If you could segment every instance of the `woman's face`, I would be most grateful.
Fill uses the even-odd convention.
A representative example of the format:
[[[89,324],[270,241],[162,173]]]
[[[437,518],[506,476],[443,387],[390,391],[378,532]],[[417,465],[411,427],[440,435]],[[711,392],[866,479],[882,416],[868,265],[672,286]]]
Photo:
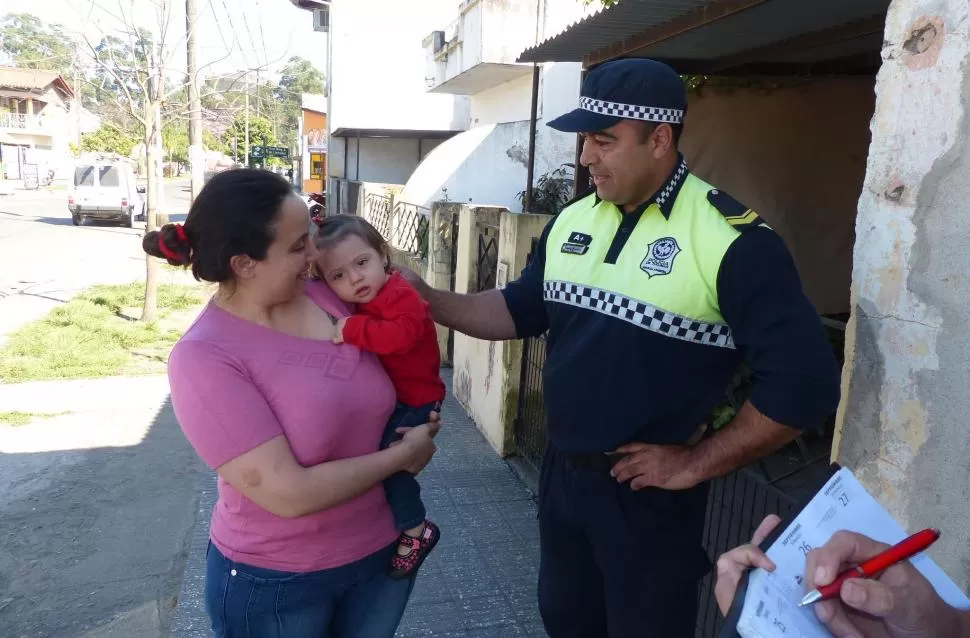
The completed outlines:
[[[282,205],[278,221],[275,227],[275,238],[269,248],[265,259],[254,263],[251,285],[268,304],[284,303],[303,293],[305,289],[309,262],[312,257],[313,248],[308,235],[308,221],[306,205],[296,196],[287,198]]]
[[[372,301],[387,281],[386,262],[380,253],[357,235],[349,235],[336,244],[318,252],[316,264],[319,271],[328,285],[345,303],[362,304]]]

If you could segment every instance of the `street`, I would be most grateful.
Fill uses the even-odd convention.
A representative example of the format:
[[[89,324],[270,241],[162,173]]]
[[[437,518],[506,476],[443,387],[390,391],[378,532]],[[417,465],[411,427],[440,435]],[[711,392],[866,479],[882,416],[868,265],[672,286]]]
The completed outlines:
[[[0,425],[0,548],[0,636],[13,638],[80,637],[162,638],[168,636],[190,535],[193,530],[204,468],[182,434],[172,412],[166,376],[147,376],[0,384],[0,412],[53,415],[22,425]],[[0,198],[0,340],[92,284],[133,282],[144,278],[145,258],[140,246],[145,223],[130,229],[99,223],[73,227],[66,204],[67,191],[20,191]],[[174,221],[183,221],[189,204],[188,181],[166,182],[162,209]],[[190,276],[173,270],[160,269],[160,282],[184,282]]]
[[[84,288],[97,283],[124,283],[145,278],[145,256],[140,247],[145,222],[137,222],[132,229],[101,222],[89,222],[83,227],[73,227],[67,207],[67,191],[21,191],[0,198],[0,345],[8,334],[24,323],[40,317]],[[164,183],[162,210],[169,213],[171,221],[183,221],[189,205],[188,179]],[[179,273],[163,269],[159,274],[162,282],[182,279]]]

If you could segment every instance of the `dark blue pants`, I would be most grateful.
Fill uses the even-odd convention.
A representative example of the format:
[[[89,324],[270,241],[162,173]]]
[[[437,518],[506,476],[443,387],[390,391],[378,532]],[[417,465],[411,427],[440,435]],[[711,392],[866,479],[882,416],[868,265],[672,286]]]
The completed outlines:
[[[550,445],[544,457],[539,484],[540,559],[539,582],[539,607],[547,633],[552,638],[694,638],[697,613],[698,582],[712,565],[701,545],[708,485],[677,492],[656,489],[634,490],[610,477],[607,469],[584,469],[577,467]]]
[[[391,580],[387,573],[397,543],[356,562],[336,568],[306,573],[293,573],[260,568],[229,560],[211,542],[207,552],[207,564],[205,602],[214,636],[218,638],[393,638],[402,617],[413,586],[413,579]]]
[[[426,519],[426,509],[420,497],[420,487],[415,476],[403,471],[395,474],[384,481],[386,497],[392,511],[397,528],[402,531],[416,527]],[[397,428],[419,426],[429,421],[430,412],[440,412],[440,401],[417,407],[412,407],[399,402],[387,425],[381,444],[381,449],[387,448],[392,442],[400,439],[401,435],[396,432]]]

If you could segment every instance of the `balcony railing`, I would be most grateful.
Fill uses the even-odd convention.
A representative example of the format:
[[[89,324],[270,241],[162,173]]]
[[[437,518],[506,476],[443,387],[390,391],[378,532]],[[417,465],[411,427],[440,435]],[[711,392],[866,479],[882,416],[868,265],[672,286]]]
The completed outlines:
[[[24,129],[28,128],[28,118],[26,114],[14,113],[0,113],[0,128],[7,128]],[[34,125],[39,127],[39,120],[35,120]]]

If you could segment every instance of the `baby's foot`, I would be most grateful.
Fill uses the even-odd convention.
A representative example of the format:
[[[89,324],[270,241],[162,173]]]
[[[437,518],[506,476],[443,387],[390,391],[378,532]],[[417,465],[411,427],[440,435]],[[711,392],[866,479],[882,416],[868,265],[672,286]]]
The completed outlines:
[[[440,538],[440,532],[437,526],[431,521],[425,521],[418,529],[416,537],[404,532],[400,535],[398,550],[392,561],[392,570],[389,576],[393,579],[403,579],[411,577],[417,570],[434,547]]]

